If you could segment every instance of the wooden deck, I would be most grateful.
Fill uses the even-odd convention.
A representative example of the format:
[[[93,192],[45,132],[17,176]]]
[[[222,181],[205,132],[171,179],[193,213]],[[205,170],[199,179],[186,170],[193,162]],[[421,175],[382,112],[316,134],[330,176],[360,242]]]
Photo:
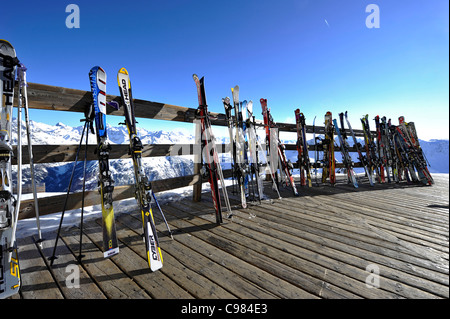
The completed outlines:
[[[51,269],[47,261],[54,243],[55,233],[46,233],[42,251],[31,237],[19,239],[20,264],[23,284],[21,292],[16,298],[32,299],[37,298],[134,298],[204,299],[303,298],[449,298],[449,175],[435,175],[436,185],[431,187],[401,184],[378,184],[371,188],[367,182],[356,190],[340,181],[335,188],[324,185],[311,188],[300,187],[301,197],[293,197],[288,189],[282,191],[283,199],[251,206],[247,209],[237,209],[237,198],[231,198],[235,208],[232,220],[224,218],[223,226],[215,226],[211,198],[204,192],[202,202],[197,203],[187,200],[172,203],[162,207],[174,234],[173,240],[168,236],[163,222],[156,216],[165,265],[161,271],[151,273],[146,264],[139,213],[117,215],[117,230],[120,243],[120,254],[105,260],[101,251],[101,219],[85,223],[83,235],[83,262],[78,264],[79,227],[64,229],[57,251],[59,257]],[[70,264],[80,271],[80,288],[69,288],[66,281],[71,275]],[[379,288],[370,287],[365,281],[374,277],[373,284],[379,283]]]

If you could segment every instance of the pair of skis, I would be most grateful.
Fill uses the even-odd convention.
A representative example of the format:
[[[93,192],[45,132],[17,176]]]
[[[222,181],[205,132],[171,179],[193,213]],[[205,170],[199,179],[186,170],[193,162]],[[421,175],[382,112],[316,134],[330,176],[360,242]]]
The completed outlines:
[[[154,219],[153,212],[154,205],[158,210],[165,223],[171,238],[172,234],[164,215],[164,214],[157,200],[152,188],[151,182],[145,174],[142,164],[142,155],[143,145],[137,134],[134,101],[133,103],[131,84],[128,72],[125,68],[121,68],[118,73],[117,80],[121,95],[121,100],[125,115],[125,124],[128,130],[130,147],[129,152],[132,158],[134,168],[135,184],[135,195],[141,212],[142,224],[144,232],[144,239],[146,250],[148,263],[151,270],[155,271],[163,267],[163,259]]]
[[[257,197],[259,201],[264,197],[262,181],[260,177],[260,165],[258,151],[260,148],[257,138],[255,117],[253,113],[253,102],[244,100],[243,102],[239,102],[239,86],[235,86],[232,90],[233,102],[233,106],[231,106],[229,97],[223,98],[222,101],[224,105],[227,123],[230,139],[232,162],[233,180],[236,179],[241,197],[241,203],[243,208],[247,208],[247,202],[246,198],[249,192],[249,185],[251,185],[254,200]],[[234,107],[235,115],[233,120],[231,112]],[[256,186],[253,182],[254,175]]]
[[[434,181],[429,171],[427,166],[427,162],[424,155],[419,143],[416,132],[414,122],[406,123],[404,118],[402,115],[399,119],[399,124],[396,128],[397,139],[401,145],[400,147],[402,148],[408,159],[409,167],[410,172],[414,171],[414,167],[417,170],[418,178],[423,184],[430,185],[434,184]]]
[[[205,173],[207,174],[211,190],[216,219],[216,223],[219,225],[223,222],[222,213],[222,205],[220,197],[219,185],[218,181],[220,180],[223,195],[228,213],[228,217],[232,216],[231,207],[228,196],[222,170],[215,143],[215,138],[211,126],[210,116],[206,100],[204,81],[204,77],[200,78],[194,73],[193,78],[196,84],[198,100],[199,105],[196,116],[200,121],[200,133],[201,153],[200,160],[206,167]]]
[[[277,176],[278,166],[280,169],[280,175],[284,174],[286,186],[291,186],[294,196],[299,196],[299,195],[292,173],[293,166],[291,162],[287,160],[285,153],[285,147],[279,138],[277,132],[276,126],[271,115],[267,105],[267,99],[261,98],[260,100],[266,133],[266,147],[268,155],[269,161],[269,165],[271,165],[271,169],[276,180],[276,182],[278,185],[282,176]]]
[[[233,155],[234,155],[235,174],[238,184],[239,191],[241,199],[241,204],[243,208],[247,207],[246,199],[248,192],[248,187],[249,169],[247,153],[248,149],[248,145],[245,139],[245,133],[244,128],[246,129],[243,119],[247,106],[247,101],[240,102],[239,97],[239,86],[236,85],[232,90],[233,105],[235,113],[235,123],[234,121],[235,128],[234,151]]]
[[[340,145],[340,149],[342,156],[342,160],[344,165],[346,169],[348,181],[350,183],[356,188],[358,188],[358,184],[355,173],[353,167],[353,162],[350,155],[349,148],[349,144],[348,144],[346,131],[344,125],[344,113],[339,113],[341,129],[339,127],[336,119],[333,119],[334,127],[339,139]]]
[[[306,120],[304,114],[300,112],[300,109],[296,109],[294,113],[295,113],[297,133],[297,144],[296,144],[298,152],[298,164],[300,172],[300,182],[302,186],[309,185],[307,186],[312,187],[311,166],[309,156],[309,148],[307,143],[306,134]]]
[[[334,128],[332,118],[332,114],[329,110],[325,115],[325,136],[322,142],[323,148],[323,160],[322,179],[322,183],[325,183],[328,178],[331,186],[335,186],[336,182],[335,167],[334,144]]]

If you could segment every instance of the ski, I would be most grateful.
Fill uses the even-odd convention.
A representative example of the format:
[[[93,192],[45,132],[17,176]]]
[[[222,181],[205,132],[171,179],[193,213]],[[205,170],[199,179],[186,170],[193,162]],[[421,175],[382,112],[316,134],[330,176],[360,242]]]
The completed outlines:
[[[248,144],[249,154],[250,172],[251,176],[255,176],[256,187],[253,188],[257,190],[259,202],[264,198],[263,189],[263,184],[262,180],[260,176],[260,166],[258,145],[258,136],[256,130],[256,122],[255,117],[253,114],[253,102],[250,100],[247,105],[247,119],[246,123],[248,135]]]
[[[306,123],[304,114],[300,112],[300,109],[296,109],[294,113],[295,113],[297,133],[297,145],[296,143],[298,154],[298,164],[300,172],[300,181],[302,186],[309,185],[307,186],[312,187],[311,172],[311,166],[309,156],[309,151],[307,142],[306,137]]]
[[[247,199],[249,196],[249,189],[250,169],[248,152],[248,148],[247,115],[247,110],[248,102],[245,100],[241,102],[240,113],[240,120],[239,124],[242,128],[243,142],[243,147],[244,169],[245,173],[244,178],[244,185],[245,195]]]
[[[147,261],[151,271],[157,271],[163,267],[163,259],[160,245],[156,229],[153,212],[152,208],[156,201],[156,197],[154,196],[151,183],[145,174],[142,164],[142,153],[143,145],[137,134],[134,104],[132,96],[132,91],[131,84],[128,72],[125,68],[121,68],[118,72],[117,77],[118,84],[121,96],[121,104],[124,108],[125,120],[125,124],[127,128],[129,136],[129,153],[132,159],[134,169],[135,185],[135,196],[139,206],[141,213],[144,241],[146,249]],[[172,234],[159,205],[157,206],[168,228],[169,233]]]
[[[315,121],[317,116],[315,116],[313,120],[313,131],[314,149],[314,169],[315,181],[317,185],[318,183],[317,177],[318,167],[318,158],[319,154],[318,147],[318,142],[317,144],[318,136],[316,139],[316,134]]]
[[[384,126],[385,135],[387,138],[387,150],[389,165],[391,166],[392,170],[392,176],[393,180],[398,184],[401,178],[400,164],[400,160],[397,155],[396,151],[395,144],[393,137],[393,133],[391,129],[391,120],[390,118],[387,122],[386,117],[382,117],[382,122]]]
[[[242,105],[239,99],[239,86],[236,85],[235,87],[231,89],[232,91],[233,104],[235,112],[235,164],[236,168],[235,172],[241,199],[241,204],[243,208],[247,208],[246,195],[246,190],[245,186],[247,173],[247,168],[245,164],[245,142],[243,128],[241,107]]]
[[[224,105],[225,113],[229,135],[230,142],[229,145],[231,157],[232,180],[232,185],[233,193],[235,193],[235,182],[237,174],[236,171],[237,167],[236,162],[236,147],[234,131],[234,120],[232,115],[232,111],[233,107],[230,102],[231,102],[230,97],[226,97],[222,99],[222,101]]]
[[[385,183],[385,170],[387,162],[387,160],[385,154],[385,147],[383,142],[381,133],[382,131],[381,126],[380,119],[379,115],[377,115],[374,120],[375,120],[376,130],[376,147],[378,162],[378,168],[377,168],[380,174],[380,181],[381,183]]]
[[[344,126],[342,113],[340,113],[340,120],[341,128],[339,128],[338,124],[336,119],[333,119],[334,127],[337,134],[340,145],[340,149],[342,156],[342,160],[347,172],[348,182],[352,184],[356,188],[358,188],[358,184],[356,179],[356,175],[353,168],[353,162],[350,155],[349,150],[349,145],[347,141],[347,138]]]
[[[293,177],[291,171],[293,168],[292,163],[286,159],[285,151],[285,147],[279,138],[277,132],[276,126],[270,113],[270,109],[268,109],[267,104],[267,99],[260,98],[260,101],[262,109],[262,113],[264,118],[264,123],[266,130],[266,139],[268,147],[267,148],[271,161],[274,165],[272,169],[274,173],[277,171],[276,166],[277,168],[276,162],[280,168],[280,174],[284,173],[286,186],[290,186],[295,196],[299,196],[299,194]],[[274,147],[277,150],[273,150]]]
[[[400,181],[406,179],[407,183],[409,184],[413,182],[418,181],[415,171],[411,166],[407,153],[402,141],[402,137],[400,136],[396,126],[391,123],[391,119],[389,119],[388,124],[389,129],[391,133],[393,143],[399,170],[398,171],[398,180]]]
[[[208,175],[208,179],[210,184],[214,207],[215,210],[216,222],[219,226],[223,221],[221,207],[221,203],[218,180],[221,182],[222,192],[228,212],[228,217],[232,216],[231,206],[229,200],[219,159],[215,143],[215,138],[212,131],[210,117],[206,101],[206,97],[204,83],[204,77],[200,78],[194,73],[193,78],[196,84],[199,106],[197,110],[197,115],[200,120],[201,124],[200,128],[201,132],[200,136],[201,138],[201,159],[205,164],[207,168],[206,172]],[[202,159],[204,154],[205,160]]]
[[[434,181],[428,169],[427,164],[422,151],[418,145],[414,136],[408,128],[408,123],[406,123],[404,117],[400,115],[399,120],[399,124],[397,128],[398,133],[401,138],[411,163],[413,167],[415,167],[419,176],[419,180],[424,184],[433,185]]]
[[[19,64],[14,47],[7,40],[0,40],[0,94],[1,100],[0,123],[0,176],[1,180],[0,187],[0,299],[9,297],[19,292],[21,284],[19,261],[15,235],[17,227],[20,199],[19,185],[21,185],[21,180],[18,175],[18,190],[17,199],[13,196],[12,189],[13,183],[11,179],[12,173],[12,168],[11,161],[14,155],[11,143],[11,124],[15,84],[16,68]],[[21,147],[17,147],[17,152],[21,151]]]
[[[395,170],[390,144],[390,132],[388,128],[386,116],[382,116],[380,120],[381,142],[383,149],[383,157],[384,165],[386,172],[386,176],[388,180],[388,183],[391,183],[392,179],[395,181],[395,177],[394,168]]]
[[[323,184],[329,177],[330,184],[335,187],[336,182],[335,167],[334,144],[334,130],[332,118],[332,114],[329,110],[325,115],[325,137],[323,141],[324,151],[324,164],[322,178]]]
[[[105,258],[113,256],[119,253],[119,249],[116,231],[113,207],[113,196],[114,184],[109,167],[109,155],[111,147],[107,139],[106,114],[106,83],[107,77],[105,72],[100,66],[95,66],[90,70],[89,75],[94,108],[97,143],[97,147],[96,151],[98,156],[99,164],[98,188],[101,198],[102,219],[103,239],[103,249]]]
[[[347,110],[344,115],[347,125],[349,128],[353,141],[359,157],[358,158],[363,166],[371,186],[374,186],[373,175],[372,171],[369,168],[367,157],[363,155],[362,151],[362,147],[360,143],[357,141],[356,137],[349,120]],[[342,112],[339,116],[341,117]]]
[[[368,116],[367,114],[361,118],[361,121],[364,134],[367,163],[370,172],[372,176],[375,170],[377,174],[378,181],[381,182],[381,175],[378,164],[377,149],[372,136],[372,132],[370,130],[370,126],[368,120]]]

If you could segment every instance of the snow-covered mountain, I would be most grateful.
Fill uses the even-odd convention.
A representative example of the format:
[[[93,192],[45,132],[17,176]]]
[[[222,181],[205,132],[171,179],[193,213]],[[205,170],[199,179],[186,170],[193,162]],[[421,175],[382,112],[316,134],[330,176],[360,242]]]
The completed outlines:
[[[189,175],[193,174],[193,156],[175,156],[173,157],[161,157],[143,158],[144,169],[147,176],[152,180],[156,180]],[[60,123],[53,125],[30,121],[33,144],[78,144],[84,126],[73,127]],[[47,192],[62,192],[67,191],[68,183],[73,166],[73,162],[63,163],[36,164],[36,174],[38,184],[45,184]],[[449,140],[419,141],[430,164],[431,173],[449,173]],[[139,127],[138,134],[144,144],[194,144],[194,136],[184,130],[164,131],[151,131]],[[130,159],[110,160],[111,171],[116,186],[134,183],[132,163]],[[125,126],[108,126],[108,136],[111,144],[128,144],[128,134]],[[97,188],[97,179],[98,165],[97,161],[89,161],[87,165],[87,175],[86,186],[89,191]],[[76,169],[76,173],[72,188],[73,192],[81,190],[83,162],[79,162]],[[24,165],[23,177],[25,185],[30,177],[29,165]],[[297,151],[286,151],[287,157],[293,162],[297,162]],[[229,139],[227,136],[216,136],[216,143],[228,143]],[[89,134],[89,144],[96,144],[96,138],[94,134]],[[23,124],[22,129],[22,142],[26,144],[25,128]],[[14,119],[12,123],[12,132],[17,132],[17,123]],[[284,140],[284,144],[295,144],[296,140]],[[335,158],[340,162],[342,157],[338,151]],[[229,156],[225,154],[221,161],[229,161]],[[357,162],[357,154],[352,152],[352,158]],[[230,168],[229,163],[222,163],[223,168]],[[17,144],[17,136],[13,135],[13,143]],[[314,160],[314,152],[310,152],[310,158]],[[308,144],[313,144],[312,139]],[[351,146],[353,141],[349,140]],[[359,141],[363,144],[363,140]]]
[[[151,181],[193,174],[193,156],[177,156],[175,157],[163,157],[143,158],[144,171]],[[53,125],[30,121],[30,125],[33,145],[42,144],[78,144],[82,135],[83,126],[73,127],[60,123]],[[58,163],[36,164],[35,169],[38,184],[44,184],[47,192],[66,192],[73,167],[73,162],[67,163]],[[149,144],[189,144],[194,142],[194,136],[182,130],[166,131],[151,131],[139,128],[138,133],[144,145]],[[110,160],[110,168],[116,186],[134,183],[133,167],[131,159]],[[112,127],[108,125],[108,137],[111,144],[128,144],[128,134],[125,126]],[[97,186],[98,161],[88,161],[86,175],[86,190],[94,190]],[[82,189],[83,164],[81,160],[76,167],[74,180],[72,186],[72,191],[78,191]],[[23,176],[24,185],[28,183],[30,178],[30,172],[29,165],[24,165]],[[89,134],[89,144],[96,144],[96,138],[95,134]],[[22,124],[22,143],[26,144],[25,126]],[[13,119],[12,126],[12,131],[17,133],[17,122]],[[13,134],[13,144],[17,144],[17,134]]]
[[[419,140],[420,145],[429,163],[428,167],[431,173],[449,173],[449,140],[439,139],[433,139],[429,141]],[[293,162],[297,162],[297,151],[286,151],[286,156]],[[338,162],[342,162],[342,156],[340,152],[336,152],[335,157]],[[352,161],[359,162],[357,153],[351,153]],[[288,144],[296,144],[296,140],[284,140],[283,143]],[[309,155],[311,160],[314,161],[314,152],[310,150]],[[356,172],[360,173],[364,172],[364,168],[355,168]],[[357,138],[358,142],[364,145],[364,139],[360,138]],[[314,145],[314,140],[312,139],[307,141],[309,145]],[[348,140],[350,146],[354,145],[352,138]],[[340,145],[337,136],[335,142],[336,145]],[[321,156],[319,153],[319,160]]]

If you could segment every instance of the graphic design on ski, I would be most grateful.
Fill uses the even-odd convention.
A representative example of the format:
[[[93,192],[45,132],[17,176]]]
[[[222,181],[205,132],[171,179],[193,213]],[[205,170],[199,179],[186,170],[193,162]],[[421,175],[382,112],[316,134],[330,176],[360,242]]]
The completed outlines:
[[[109,167],[109,155],[111,147],[107,139],[106,116],[106,81],[107,79],[105,71],[100,67],[96,66],[90,70],[89,75],[93,100],[94,108],[97,143],[97,147],[96,151],[98,156],[99,164],[99,169],[98,186],[101,199],[102,218],[103,240],[103,245],[104,257],[107,258],[119,253],[119,248],[117,239],[113,207],[113,195],[114,184]]]

